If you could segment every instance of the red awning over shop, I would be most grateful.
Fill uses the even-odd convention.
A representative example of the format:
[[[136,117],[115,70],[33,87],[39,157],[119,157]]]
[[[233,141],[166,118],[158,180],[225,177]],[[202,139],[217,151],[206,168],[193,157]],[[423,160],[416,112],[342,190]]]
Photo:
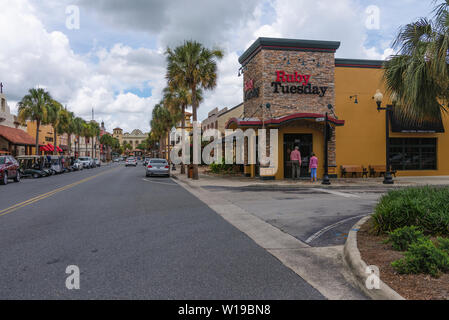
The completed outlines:
[[[48,150],[49,151],[53,152],[55,149],[55,148],[52,144],[48,144],[47,146]]]
[[[59,147],[57,146],[56,148],[58,152],[62,153],[64,151]]]

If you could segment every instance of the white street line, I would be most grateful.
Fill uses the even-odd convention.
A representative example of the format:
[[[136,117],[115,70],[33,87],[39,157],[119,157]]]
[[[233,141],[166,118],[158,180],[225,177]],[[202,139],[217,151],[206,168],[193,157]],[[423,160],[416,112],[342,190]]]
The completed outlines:
[[[322,229],[311,236],[306,240],[305,239],[305,243],[309,244],[313,241],[315,240],[328,231],[351,220],[358,218],[361,218],[367,216],[366,213],[365,215],[361,215],[348,218],[333,224]]]
[[[360,198],[360,196],[354,195],[353,194],[340,192],[326,189],[325,189],[318,188],[314,190],[327,193],[340,196],[347,198]]]
[[[178,186],[178,185],[174,183],[170,183],[158,182],[150,180],[143,178],[142,180],[146,181],[147,182],[158,184],[168,185],[173,186]]]

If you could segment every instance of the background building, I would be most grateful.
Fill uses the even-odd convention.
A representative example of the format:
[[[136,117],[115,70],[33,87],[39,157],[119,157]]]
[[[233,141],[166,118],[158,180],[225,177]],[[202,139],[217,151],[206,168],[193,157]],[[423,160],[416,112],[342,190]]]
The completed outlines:
[[[335,59],[335,52],[340,47],[340,42],[290,39],[258,38],[239,59],[242,66],[244,88],[243,95],[244,105],[243,116],[229,119],[226,128],[259,129],[264,127],[268,129],[278,129],[279,136],[278,171],[266,174],[277,179],[290,178],[292,165],[290,158],[290,152],[299,145],[303,160],[302,175],[307,177],[309,159],[312,152],[318,156],[320,163],[318,174],[323,175],[325,127],[323,120],[327,112],[330,120],[328,147],[330,174],[336,176],[341,173],[340,166],[353,165],[368,168],[372,166],[385,166],[386,152],[386,133],[385,111],[379,112],[373,96],[378,88],[386,96],[386,91],[383,84],[383,61],[342,59]],[[391,115],[390,138],[390,160],[393,168],[400,175],[449,175],[449,134],[443,129],[449,125],[449,118],[447,114],[442,115],[443,122],[412,125],[403,122],[393,111]],[[249,176],[258,176],[261,171],[259,165],[245,165],[245,173]],[[386,97],[382,103],[384,107],[392,102]]]
[[[21,126],[16,116],[11,113],[10,107],[7,102],[6,95],[2,92],[0,95],[0,154],[10,154],[14,156],[26,155],[32,153],[32,146],[35,145],[35,141],[32,136],[28,135],[26,126]]]

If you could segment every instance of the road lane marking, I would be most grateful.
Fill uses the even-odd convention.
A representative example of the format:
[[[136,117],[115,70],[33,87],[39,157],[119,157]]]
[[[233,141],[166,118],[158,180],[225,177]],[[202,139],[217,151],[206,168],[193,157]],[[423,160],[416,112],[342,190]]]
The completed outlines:
[[[364,214],[366,215],[361,215],[352,217],[345,219],[333,224],[326,227],[320,230],[311,236],[306,240],[305,239],[305,243],[309,244],[318,238],[325,233],[334,228],[345,223],[357,218],[362,218],[367,216],[370,214]]]
[[[159,184],[174,186],[179,186],[175,183],[170,183],[158,182],[150,180],[143,178],[142,180],[152,183]]]
[[[5,209],[0,210],[0,217],[32,204],[39,201],[50,197],[60,192],[64,191],[91,180],[116,170],[119,168],[115,168],[81,180],[65,186],[56,189],[35,197],[22,202]]]
[[[355,195],[347,193],[340,192],[326,189],[324,189],[318,188],[314,190],[316,190],[322,192],[327,193],[344,197],[349,198],[360,198],[360,196]]]

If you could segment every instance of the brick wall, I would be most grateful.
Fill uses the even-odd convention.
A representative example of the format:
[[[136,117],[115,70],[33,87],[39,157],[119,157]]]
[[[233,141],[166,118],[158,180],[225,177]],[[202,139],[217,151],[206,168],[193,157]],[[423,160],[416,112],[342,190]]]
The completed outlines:
[[[268,120],[272,117],[275,118],[296,113],[316,113],[323,114],[328,110],[327,106],[330,104],[335,107],[335,60],[334,53],[324,52],[312,52],[271,50],[263,49],[253,57],[246,66],[244,77],[244,84],[250,81],[254,81],[254,88],[259,88],[259,97],[253,98],[244,102],[244,116]],[[327,87],[325,94],[322,96],[314,94],[282,93],[282,89],[278,88],[279,93],[274,93],[275,89],[271,84],[277,80],[277,71],[283,71],[287,74],[311,75],[309,82],[312,87]],[[336,165],[336,143],[334,135],[329,145],[329,165]],[[261,105],[264,106],[268,103],[271,104],[271,111],[262,111]],[[293,86],[302,86],[302,83],[282,83],[282,85]],[[313,124],[313,126],[318,126],[324,131],[324,124]],[[245,90],[243,94],[245,98]]]

